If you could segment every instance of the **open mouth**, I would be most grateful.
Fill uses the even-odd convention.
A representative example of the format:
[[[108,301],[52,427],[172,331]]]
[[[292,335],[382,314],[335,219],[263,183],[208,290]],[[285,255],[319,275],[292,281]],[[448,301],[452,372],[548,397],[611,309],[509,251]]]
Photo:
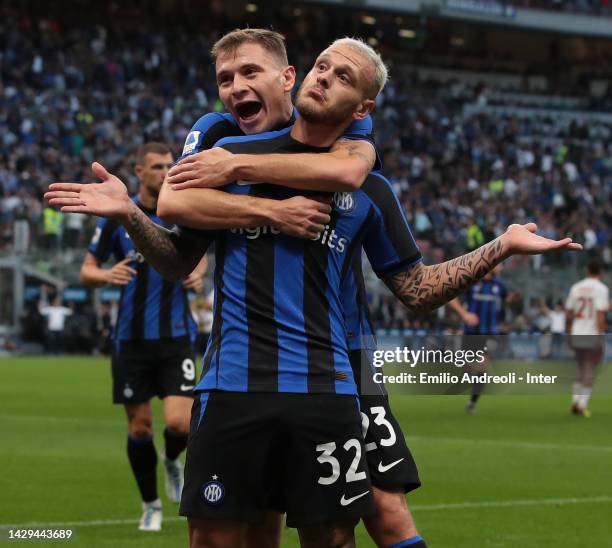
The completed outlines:
[[[236,105],[236,112],[241,119],[246,121],[253,118],[260,112],[262,108],[262,104],[257,101],[246,101]]]

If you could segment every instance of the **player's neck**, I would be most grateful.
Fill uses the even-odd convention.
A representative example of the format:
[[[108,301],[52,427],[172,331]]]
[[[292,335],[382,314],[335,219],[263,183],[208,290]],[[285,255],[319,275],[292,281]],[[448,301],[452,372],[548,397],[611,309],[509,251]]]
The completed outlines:
[[[346,128],[345,126],[331,126],[311,123],[307,121],[302,117],[298,117],[291,131],[291,136],[296,140],[307,145],[319,147],[331,147],[344,132]]]
[[[157,207],[158,195],[154,195],[149,192],[145,187],[141,186],[139,190],[139,200],[141,205],[145,208],[151,210],[156,211]]]

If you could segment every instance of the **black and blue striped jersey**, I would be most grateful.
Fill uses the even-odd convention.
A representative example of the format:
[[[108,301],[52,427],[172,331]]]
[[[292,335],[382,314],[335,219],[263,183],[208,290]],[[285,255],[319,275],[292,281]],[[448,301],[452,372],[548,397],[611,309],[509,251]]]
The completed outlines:
[[[342,294],[342,281],[353,271],[355,256],[364,249],[375,272],[382,277],[407,269],[421,258],[405,217],[389,183],[379,174],[371,173],[358,192],[334,194],[332,220],[315,240],[302,240],[281,234],[273,227],[221,231],[216,234],[215,307],[213,328],[203,361],[203,374],[196,391],[208,390],[337,393],[356,394],[356,387],[348,356],[347,329]],[[217,145],[236,153],[281,153],[322,152],[326,150],[307,146],[292,139],[289,128],[257,135],[222,139]],[[288,198],[304,192],[279,186],[241,181],[224,187],[230,193],[278,199]]]
[[[101,263],[105,263],[112,255],[117,262],[127,258],[134,258],[130,265],[138,272],[131,282],[122,287],[120,299],[119,313],[113,337],[116,341],[123,340],[150,340],[188,336],[194,340],[197,329],[189,308],[187,292],[183,287],[181,281],[171,282],[166,280],[146,262],[143,256],[138,252],[124,227],[114,220],[101,219],[98,223],[88,250]],[[155,211],[146,209],[136,196],[133,201],[153,222],[165,226],[164,222],[156,216]]]
[[[490,280],[481,280],[472,286],[466,293],[467,305],[468,311],[477,315],[479,319],[479,324],[475,326],[465,326],[464,331],[465,334],[476,334],[499,335],[498,323],[503,319],[507,294],[506,284],[498,276]]]

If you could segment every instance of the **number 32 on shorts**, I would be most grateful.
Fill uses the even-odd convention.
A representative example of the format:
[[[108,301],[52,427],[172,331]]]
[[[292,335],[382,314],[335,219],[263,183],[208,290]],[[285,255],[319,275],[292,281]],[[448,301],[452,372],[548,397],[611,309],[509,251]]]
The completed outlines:
[[[333,455],[337,447],[335,442],[320,444],[316,446],[316,451],[322,453],[317,457],[317,461],[322,464],[328,464],[331,468],[331,474],[326,476],[319,476],[318,483],[322,485],[330,485],[335,483],[340,476],[340,464],[337,458]],[[366,479],[366,472],[356,472],[361,458],[361,444],[359,440],[353,438],[348,440],[343,446],[343,449],[348,452],[354,449],[355,453],[354,457],[345,476],[347,483],[358,481]]]

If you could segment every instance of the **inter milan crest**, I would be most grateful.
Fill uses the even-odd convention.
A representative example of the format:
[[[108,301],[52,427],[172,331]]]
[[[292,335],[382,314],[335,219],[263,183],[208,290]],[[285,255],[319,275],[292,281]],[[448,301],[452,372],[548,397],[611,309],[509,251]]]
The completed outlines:
[[[219,505],[223,501],[225,493],[225,489],[222,483],[219,482],[216,475],[213,475],[213,480],[203,485],[201,492],[203,499],[209,504],[214,506]]]
[[[355,208],[356,201],[353,193],[345,192],[336,192],[333,198],[333,202],[336,210],[340,212],[347,213],[351,211]]]

